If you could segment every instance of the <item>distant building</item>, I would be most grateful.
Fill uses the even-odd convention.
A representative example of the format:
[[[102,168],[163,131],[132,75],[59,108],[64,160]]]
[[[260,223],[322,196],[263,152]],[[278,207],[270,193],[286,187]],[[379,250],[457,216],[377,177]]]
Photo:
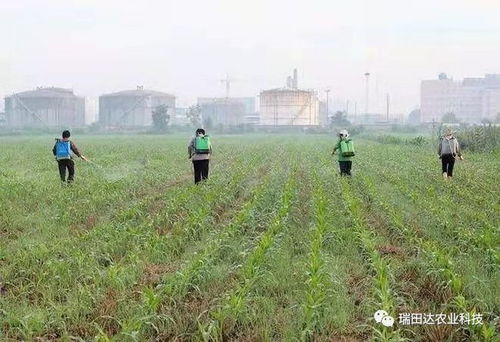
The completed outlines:
[[[387,116],[383,114],[377,113],[364,113],[362,114],[358,114],[355,119],[357,120],[352,123],[361,124],[368,124],[366,125],[377,124],[388,123]],[[348,119],[349,121],[349,116]]]
[[[312,90],[304,90],[298,89],[297,71],[295,68],[293,78],[288,76],[285,88],[280,88],[262,91],[260,94],[260,125],[269,126],[315,126],[320,124],[320,111],[319,100],[316,92]],[[323,119],[326,117],[323,114]]]
[[[420,109],[415,109],[410,112],[407,118],[407,123],[413,125],[417,125],[421,123],[421,113]]]
[[[328,110],[326,101],[319,101],[319,124],[322,126],[328,126],[330,121],[327,111],[330,111]]]
[[[6,114],[4,112],[0,112],[0,127],[4,127],[6,124]]]
[[[462,81],[455,81],[444,74],[440,74],[438,80],[426,80],[421,82],[421,120],[425,122],[440,121],[443,116],[448,113],[453,113],[460,121],[469,122],[479,122],[483,119],[488,119],[493,120],[500,111],[500,75],[496,74],[486,74],[484,78],[466,78]]]
[[[255,110],[255,98],[251,97],[230,97],[226,98],[198,98],[198,105],[200,106],[202,119],[205,126],[216,125],[233,126],[248,123],[254,120],[256,115]]]
[[[187,126],[191,125],[191,122],[187,116],[188,108],[175,108],[174,112],[169,114],[170,116],[169,126]]]
[[[76,96],[71,89],[67,89],[51,87],[39,87],[35,90],[22,92],[14,94],[5,98],[6,126],[14,128],[33,128],[38,127],[49,128],[62,128],[81,127],[85,125],[85,98]]]
[[[146,127],[152,125],[152,113],[155,108],[160,105],[165,105],[169,108],[167,114],[172,115],[175,111],[175,96],[165,93],[152,90],[145,90],[142,86],[138,86],[136,90],[129,90],[103,95],[99,97],[99,122],[103,127],[110,128],[123,128]]]

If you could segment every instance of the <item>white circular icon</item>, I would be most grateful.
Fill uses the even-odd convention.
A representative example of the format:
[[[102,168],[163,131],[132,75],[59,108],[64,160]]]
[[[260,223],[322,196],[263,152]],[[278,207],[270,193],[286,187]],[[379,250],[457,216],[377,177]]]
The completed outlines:
[[[374,318],[377,323],[381,323],[383,318],[386,316],[388,316],[388,313],[386,311],[382,310],[375,311]]]
[[[392,327],[394,323],[394,318],[390,316],[386,315],[388,316],[386,316],[382,318],[382,322],[381,322],[384,326],[388,327]]]

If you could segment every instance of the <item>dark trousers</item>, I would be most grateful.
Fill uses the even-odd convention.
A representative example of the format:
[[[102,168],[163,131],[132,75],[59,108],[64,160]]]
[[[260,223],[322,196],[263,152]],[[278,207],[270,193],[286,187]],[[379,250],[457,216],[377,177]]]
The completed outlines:
[[[58,166],[61,180],[64,182],[66,181],[66,168],[68,171],[68,175],[67,182],[69,183],[73,181],[74,179],[75,170],[74,165],[74,161],[70,159],[64,159],[62,160],[58,160]]]
[[[442,163],[442,171],[443,173],[447,173],[447,176],[452,177],[453,173],[453,169],[455,161],[455,157],[453,155],[449,154],[447,155],[442,155],[441,159]]]
[[[341,176],[346,175],[351,176],[351,173],[352,161],[339,161],[340,172]]]
[[[195,160],[193,161],[194,175],[195,184],[199,182],[208,178],[209,168],[209,160],[207,159],[205,160]]]

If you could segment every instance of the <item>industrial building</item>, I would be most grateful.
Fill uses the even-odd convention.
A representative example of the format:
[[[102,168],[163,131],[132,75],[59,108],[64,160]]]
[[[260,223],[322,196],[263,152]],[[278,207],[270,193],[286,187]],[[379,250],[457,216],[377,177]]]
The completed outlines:
[[[319,102],[317,94],[314,90],[304,90],[298,89],[298,84],[297,71],[295,68],[293,78],[288,76],[285,88],[280,88],[262,91],[260,94],[260,125],[267,126],[316,126],[320,124],[319,106]]]
[[[33,128],[37,127],[48,128],[60,128],[81,127],[85,125],[85,99],[74,94],[73,90],[53,87],[38,87],[36,90],[23,92],[14,94],[5,98],[6,126],[13,128]]]
[[[256,115],[255,110],[255,98],[251,97],[227,97],[225,98],[198,98],[198,104],[201,109],[201,113],[204,126],[214,126],[218,125],[231,126],[249,123],[254,120]]]
[[[421,122],[441,121],[442,117],[448,113],[453,113],[460,121],[477,123],[484,119],[488,119],[493,120],[500,111],[500,74],[486,74],[484,78],[466,78],[462,81],[455,81],[443,73],[435,80],[425,80],[421,82]]]
[[[191,125],[191,121],[189,119],[187,115],[188,111],[188,108],[175,108],[175,112],[169,114],[170,116],[169,125],[172,126],[189,126]]]
[[[168,108],[168,115],[175,113],[175,96],[165,93],[152,90],[145,90],[142,86],[138,86],[136,90],[127,90],[103,95],[99,97],[99,124],[106,128],[125,128],[144,127],[152,125],[152,114],[154,109],[160,105],[166,105]]]

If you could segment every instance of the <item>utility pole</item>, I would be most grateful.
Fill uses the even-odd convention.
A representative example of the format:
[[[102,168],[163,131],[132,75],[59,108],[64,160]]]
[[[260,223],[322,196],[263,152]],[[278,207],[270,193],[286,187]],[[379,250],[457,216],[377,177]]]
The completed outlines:
[[[226,98],[229,98],[230,90],[230,83],[231,81],[228,75],[227,73],[225,79],[221,80],[220,79],[221,83],[225,83],[226,91]]]
[[[327,120],[329,116],[329,95],[330,89],[327,89],[325,90],[326,94],[326,110]]]
[[[365,78],[365,114],[366,116],[369,112],[369,78],[370,74],[371,73],[367,72],[364,74]]]
[[[390,104],[390,97],[388,92],[386,95],[386,97],[387,111],[386,116],[387,114],[386,120],[389,121]]]
[[[356,122],[357,116],[357,101],[354,101],[354,122]]]

